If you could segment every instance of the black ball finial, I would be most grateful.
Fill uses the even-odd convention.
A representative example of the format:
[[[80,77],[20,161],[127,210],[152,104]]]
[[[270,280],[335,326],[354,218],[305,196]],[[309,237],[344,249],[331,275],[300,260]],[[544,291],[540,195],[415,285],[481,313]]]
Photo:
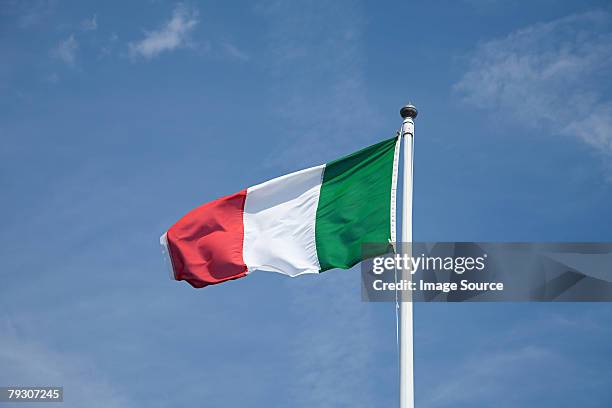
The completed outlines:
[[[417,117],[418,112],[415,106],[411,104],[408,104],[400,109],[400,113],[401,117],[405,119],[405,118],[409,117],[413,119]]]

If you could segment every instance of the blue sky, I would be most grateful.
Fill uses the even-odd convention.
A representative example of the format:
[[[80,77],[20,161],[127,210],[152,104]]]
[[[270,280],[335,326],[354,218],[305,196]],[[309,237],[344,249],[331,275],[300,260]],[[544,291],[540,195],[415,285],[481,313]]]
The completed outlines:
[[[0,1],[0,208],[3,226],[0,230],[0,384],[64,385],[67,407],[357,407],[394,406],[398,395],[394,305],[361,303],[358,270],[332,272],[293,280],[265,273],[199,291],[169,279],[159,251],[158,236],[184,213],[199,204],[293,170],[322,163],[392,135],[400,124],[398,108],[410,99],[417,105],[414,202],[414,236],[416,240],[541,241],[610,241],[612,186],[612,10],[606,1],[552,1],[344,2],[83,2]],[[505,304],[416,304],[415,317],[416,402],[418,407],[611,407],[612,309],[609,304]]]

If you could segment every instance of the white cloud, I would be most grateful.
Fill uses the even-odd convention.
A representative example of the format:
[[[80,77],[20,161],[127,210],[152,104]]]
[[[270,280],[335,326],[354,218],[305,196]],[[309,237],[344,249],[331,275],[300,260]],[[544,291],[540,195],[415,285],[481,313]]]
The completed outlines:
[[[476,329],[468,325],[464,327],[470,342],[468,347],[446,348],[449,342],[439,335],[448,330],[425,324],[423,331],[415,332],[417,344],[424,345],[425,339],[436,344],[424,346],[425,354],[423,361],[427,361],[429,367],[422,371],[421,383],[431,385],[422,388],[422,392],[417,393],[417,405],[423,408],[440,408],[462,406],[508,408],[535,406],[539,398],[546,398],[553,406],[574,390],[588,395],[589,389],[598,392],[601,386],[601,373],[579,355],[568,354],[567,349],[569,341],[555,342],[554,339],[565,339],[569,333],[580,333],[581,339],[602,338],[609,335],[610,329],[605,323],[609,317],[610,309],[595,307],[571,311],[559,311],[553,308],[530,308],[530,314],[519,318],[515,315],[516,309],[499,306],[499,312],[505,311],[514,316],[503,326],[496,329],[480,327]],[[464,309],[466,321],[471,321]],[[508,392],[518,388],[522,392]],[[533,381],[534,377],[544,381]],[[460,354],[451,350],[461,350]],[[572,341],[581,341],[574,337]]]
[[[375,106],[371,105],[367,97],[365,71],[367,61],[364,46],[367,16],[363,3],[343,1],[321,3],[280,1],[259,4],[257,11],[269,19],[266,48],[262,60],[272,61],[267,68],[277,84],[269,89],[269,99],[275,101],[276,125],[280,136],[277,147],[264,162],[281,170],[293,170],[303,166],[313,165],[313,157],[324,160],[334,158],[380,140],[380,116]],[[355,132],[355,116],[346,112],[358,112],[360,116],[368,119],[360,122],[359,131]]]
[[[174,10],[170,20],[157,30],[145,32],[145,38],[139,41],[128,43],[129,53],[132,58],[141,57],[148,59],[154,58],[163,52],[170,51],[190,45],[190,35],[199,22],[197,10],[190,9],[183,5],[179,4]]]
[[[372,385],[372,375],[381,374],[372,372],[378,355],[371,350],[376,350],[383,353],[393,348],[389,345],[380,345],[380,338],[376,333],[371,305],[358,300],[359,289],[358,268],[347,271],[298,280],[287,281],[286,286],[292,300],[291,311],[298,324],[292,329],[296,331],[289,337],[291,352],[291,370],[288,374],[289,378],[300,379],[290,384],[288,390],[292,402],[292,406],[296,408],[317,406],[324,407],[373,407],[382,401],[389,402],[387,396],[380,396]]]
[[[516,31],[505,37],[486,42],[478,46],[469,59],[469,68],[455,87],[467,102],[477,107],[493,111],[518,121],[530,128],[565,136],[575,137],[593,147],[597,151],[606,155],[612,155],[612,102],[603,85],[609,82],[608,76],[612,66],[612,35],[610,31],[611,18],[607,12],[591,12],[570,16],[550,22],[537,24]]]
[[[86,19],[82,20],[80,25],[82,30],[87,31],[93,31],[97,29],[98,28],[97,19],[97,15],[93,14],[95,15],[90,19]]]
[[[499,396],[507,389],[509,384],[518,383],[525,372],[548,373],[549,369],[554,373],[561,373],[568,369],[569,363],[550,350],[537,346],[527,345],[506,350],[480,352],[476,355],[470,355],[458,364],[450,372],[445,375],[444,379],[429,389],[425,390],[422,406],[429,408],[439,408],[457,405],[475,405],[505,407],[523,406],[523,397],[533,393],[542,392],[537,382],[521,383],[522,389],[522,396],[512,395],[500,402]],[[549,374],[550,379],[554,374]]]
[[[57,84],[59,81],[59,75],[56,73],[54,72],[44,77],[44,81],[47,83],[52,84]]]
[[[68,37],[68,38],[60,42],[57,47],[52,50],[52,55],[61,60],[65,63],[69,65],[74,65],[76,58],[76,54],[78,50],[79,45],[73,34]]]
[[[116,48],[116,44],[119,38],[119,37],[114,31],[110,36],[108,40],[105,44],[100,47],[97,58],[100,59],[105,58],[111,56]]]
[[[29,2],[7,1],[2,3],[4,13],[17,15],[17,23],[20,28],[26,29],[40,24],[52,14],[56,6],[57,0],[37,0]]]
[[[0,324],[0,366],[7,368],[0,371],[0,383],[5,384],[64,386],[65,400],[62,406],[70,407],[115,408],[124,408],[132,405],[126,397],[101,371],[100,367],[93,361],[79,354],[56,350],[40,341],[35,340],[20,333],[24,331],[22,327],[18,327],[12,320],[4,316]]]
[[[224,42],[222,45],[225,52],[229,57],[242,61],[248,61],[250,58],[248,54],[240,49],[236,46],[228,42]]]

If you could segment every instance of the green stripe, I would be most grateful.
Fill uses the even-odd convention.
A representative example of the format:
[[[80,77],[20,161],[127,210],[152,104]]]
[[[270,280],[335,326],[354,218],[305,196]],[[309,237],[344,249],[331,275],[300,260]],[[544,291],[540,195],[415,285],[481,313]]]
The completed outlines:
[[[394,153],[396,138],[391,138],[345,157],[329,163],[325,167],[316,216],[316,245],[321,271],[337,268],[347,269],[366,258],[362,254],[362,243],[390,242],[390,201]]]

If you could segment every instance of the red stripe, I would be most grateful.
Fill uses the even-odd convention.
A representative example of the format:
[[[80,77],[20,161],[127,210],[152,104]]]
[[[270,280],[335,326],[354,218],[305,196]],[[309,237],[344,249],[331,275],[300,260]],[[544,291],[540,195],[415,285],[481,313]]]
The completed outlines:
[[[235,194],[224,197],[203,205],[189,212],[167,231],[167,236],[170,255],[176,279],[186,281],[194,287],[198,288],[245,276],[248,271],[243,259],[243,247],[244,235],[243,214],[247,191],[243,190]]]

